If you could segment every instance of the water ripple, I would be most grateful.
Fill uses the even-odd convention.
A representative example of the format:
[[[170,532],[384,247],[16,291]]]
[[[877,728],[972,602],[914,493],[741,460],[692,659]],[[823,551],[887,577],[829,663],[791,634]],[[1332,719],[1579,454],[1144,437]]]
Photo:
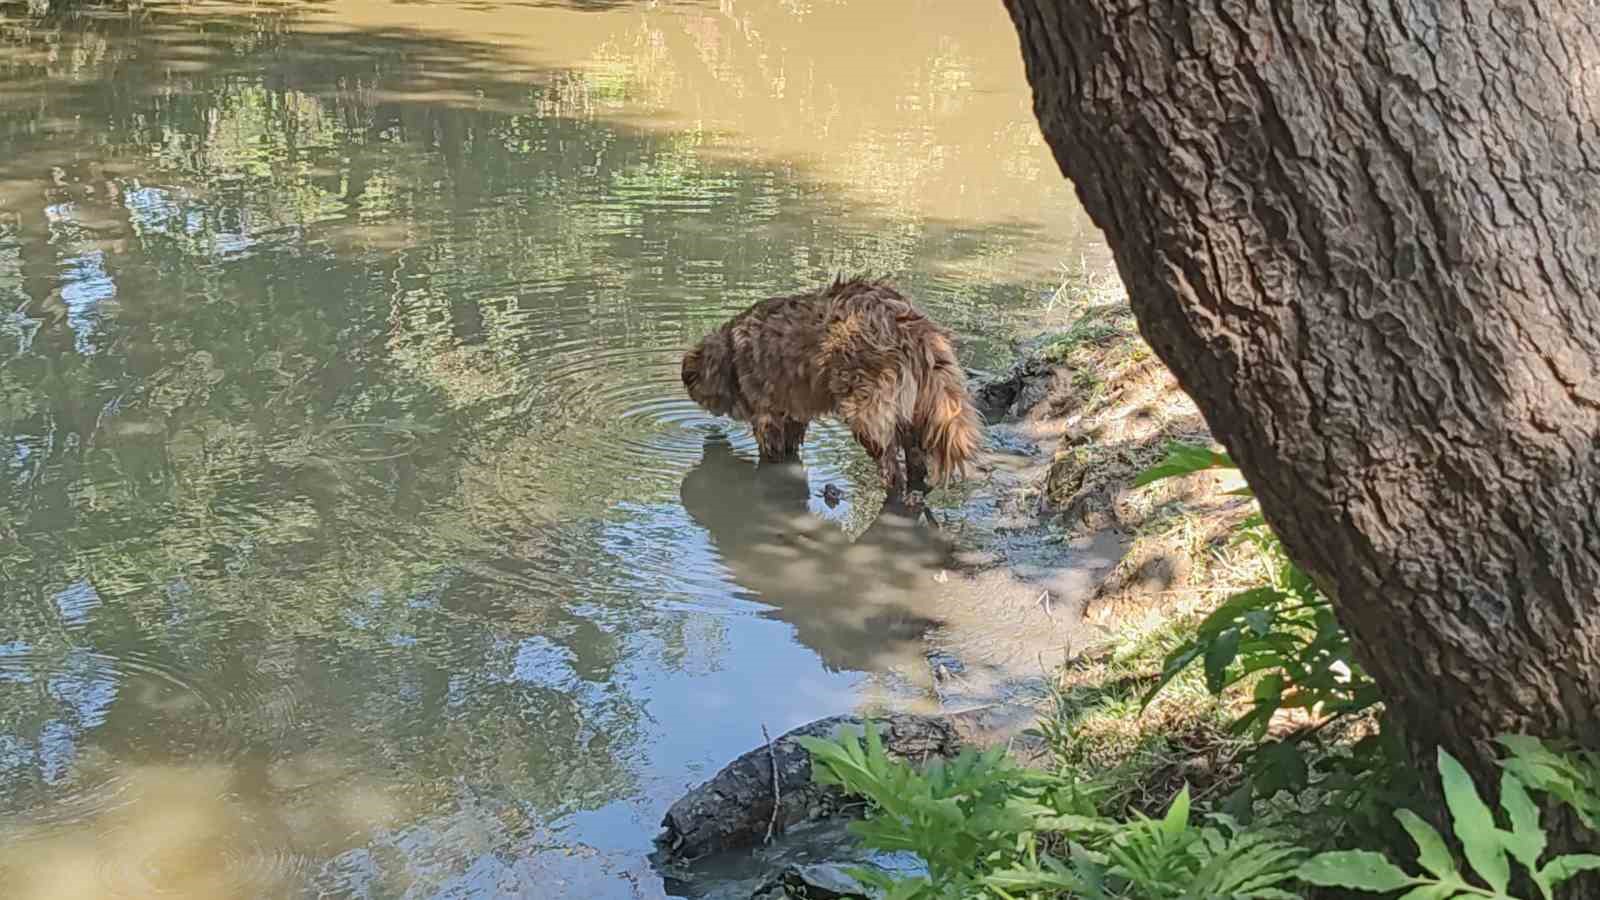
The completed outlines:
[[[398,458],[411,454],[420,437],[414,426],[391,422],[355,422],[338,425],[325,429],[312,439],[312,454],[332,460],[351,462],[372,462]]]
[[[137,727],[124,723],[121,738],[134,752],[159,752],[164,755],[226,757],[234,752],[225,702],[194,677],[165,662],[130,652],[113,655],[73,648],[62,653],[22,650],[0,653],[0,683],[34,690],[38,712],[49,719],[30,749],[25,750],[52,800],[29,813],[31,823],[42,826],[63,826],[82,821],[123,802],[126,784],[114,768],[104,764],[107,755],[92,744],[89,732],[104,723],[116,701],[129,702],[140,711]]]

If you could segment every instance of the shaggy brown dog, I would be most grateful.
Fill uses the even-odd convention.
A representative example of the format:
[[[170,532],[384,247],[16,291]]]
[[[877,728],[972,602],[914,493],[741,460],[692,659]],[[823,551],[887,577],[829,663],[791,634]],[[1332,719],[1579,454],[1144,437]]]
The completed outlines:
[[[964,471],[979,451],[980,426],[948,333],[886,283],[843,279],[820,291],[763,300],[730,320],[684,355],[681,378],[691,398],[708,411],[750,423],[764,460],[780,460],[798,451],[810,420],[828,413],[840,417],[877,464],[886,488],[897,497],[910,485],[925,486],[929,474],[939,484]]]

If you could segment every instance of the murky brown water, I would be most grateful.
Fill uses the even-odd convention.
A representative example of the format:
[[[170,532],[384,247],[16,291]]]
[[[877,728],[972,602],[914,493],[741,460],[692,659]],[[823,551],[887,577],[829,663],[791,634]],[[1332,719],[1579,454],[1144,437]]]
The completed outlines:
[[[1035,135],[1012,32],[998,3],[892,0],[387,2],[360,0],[296,7],[149,4],[140,11],[40,18],[39,4],[0,7],[0,652],[0,881],[8,898],[661,896],[644,854],[665,804],[771,729],[917,695],[921,630],[939,615],[929,588],[944,548],[925,528],[879,513],[872,468],[839,428],[813,429],[804,467],[754,469],[749,439],[695,410],[676,383],[677,352],[725,315],[755,299],[852,270],[891,274],[962,335],[969,364],[992,363],[1041,317],[1046,293],[1092,233]],[[831,508],[819,494],[831,482],[847,499]]]

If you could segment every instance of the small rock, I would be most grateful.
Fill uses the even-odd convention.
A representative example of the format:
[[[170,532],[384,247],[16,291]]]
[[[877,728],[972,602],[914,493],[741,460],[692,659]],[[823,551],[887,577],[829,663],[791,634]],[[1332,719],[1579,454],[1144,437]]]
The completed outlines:
[[[833,483],[828,483],[824,488],[822,493],[825,504],[830,508],[835,508],[844,496],[842,490]]]

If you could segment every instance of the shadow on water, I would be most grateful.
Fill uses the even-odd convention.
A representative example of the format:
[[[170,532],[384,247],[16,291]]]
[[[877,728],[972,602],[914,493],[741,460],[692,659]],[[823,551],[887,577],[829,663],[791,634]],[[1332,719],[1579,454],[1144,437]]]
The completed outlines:
[[[893,273],[962,335],[971,362],[997,358],[1055,273],[1025,263],[1077,219],[1034,134],[1007,24],[998,12],[972,27],[940,5],[927,29],[879,40],[926,5],[741,3],[737,17],[715,4],[391,4],[376,1],[282,7],[189,3],[33,18],[26,4],[0,4],[0,619],[0,880],[20,898],[96,896],[137,869],[130,893],[176,896],[655,896],[642,852],[664,804],[698,774],[747,748],[756,715],[782,725],[858,702],[862,673],[910,660],[929,615],[916,586],[941,553],[933,536],[887,514],[853,542],[788,486],[703,447],[708,419],[683,398],[675,364],[681,347],[737,307],[845,269]],[[849,436],[822,427],[808,453],[810,476],[872,495]],[[747,615],[713,555],[685,542],[682,502],[713,537],[722,566],[783,623]],[[716,505],[730,500],[795,542],[751,540]],[[684,585],[676,607],[661,600],[670,579]]]
[[[724,437],[715,434],[706,439],[703,459],[683,478],[681,501],[694,522],[704,528],[735,581],[773,609],[771,616],[794,626],[797,639],[814,650],[825,663],[837,670],[885,671],[923,661],[925,633],[938,625],[930,602],[934,576],[951,563],[951,547],[939,532],[902,505],[888,504],[854,540],[839,524],[812,512],[819,503],[800,463],[758,465],[736,453]]]

